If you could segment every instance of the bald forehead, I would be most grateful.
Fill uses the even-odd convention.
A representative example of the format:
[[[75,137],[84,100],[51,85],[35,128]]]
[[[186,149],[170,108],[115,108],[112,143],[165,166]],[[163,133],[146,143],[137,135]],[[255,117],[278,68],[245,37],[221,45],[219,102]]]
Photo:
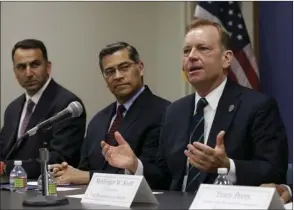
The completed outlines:
[[[185,41],[185,45],[189,44],[190,43],[198,42],[200,43],[214,45],[218,45],[220,42],[220,36],[219,32],[217,28],[213,26],[200,26],[191,30],[186,34]]]

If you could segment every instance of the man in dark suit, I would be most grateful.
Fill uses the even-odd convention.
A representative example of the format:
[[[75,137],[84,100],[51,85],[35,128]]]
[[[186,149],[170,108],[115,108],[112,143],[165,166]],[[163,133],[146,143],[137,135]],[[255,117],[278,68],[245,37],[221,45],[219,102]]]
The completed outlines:
[[[16,77],[19,83],[27,92],[20,96],[10,103],[7,108],[4,115],[4,124],[0,133],[0,141],[1,155],[2,175],[4,171],[8,176],[14,165],[14,160],[22,160],[24,169],[30,179],[38,178],[40,174],[39,149],[43,146],[43,142],[47,141],[50,154],[49,163],[68,161],[73,165],[77,165],[79,161],[80,151],[85,131],[86,121],[86,113],[85,108],[79,117],[65,120],[53,125],[51,129],[39,132],[35,135],[24,139],[18,143],[14,150],[12,148],[16,143],[17,139],[21,137],[27,131],[46,119],[63,110],[73,101],[82,102],[76,95],[59,85],[50,77],[51,69],[51,63],[48,59],[46,47],[40,40],[28,39],[16,43],[12,51],[13,68]]]
[[[145,169],[146,176],[149,176],[149,162],[156,157],[158,145],[160,126],[163,114],[167,106],[171,103],[155,95],[151,91],[143,82],[144,66],[136,49],[132,46],[123,42],[117,42],[109,45],[102,49],[99,55],[99,62],[102,73],[107,85],[117,100],[96,114],[88,125],[87,134],[82,149],[81,161],[77,169],[70,166],[66,163],[53,165],[52,167],[59,183],[88,184],[94,172],[107,173],[125,173],[124,170],[110,166],[102,154],[101,144],[106,142],[110,145],[118,145],[113,135],[121,135],[128,139],[128,143],[137,156],[140,157],[141,163]],[[115,134],[116,130],[120,132]]]
[[[285,183],[288,162],[287,143],[285,129],[279,114],[277,103],[269,97],[263,94],[235,84],[227,78],[228,70],[233,58],[233,53],[230,44],[230,37],[224,28],[212,21],[197,19],[191,24],[185,37],[183,52],[183,70],[189,82],[195,89],[195,93],[182,98],[171,104],[166,110],[160,137],[160,146],[159,157],[153,163],[153,177],[157,182],[146,177],[152,188],[156,187],[151,183],[166,183],[170,190],[195,192],[201,183],[213,183],[217,175],[217,168],[227,168],[229,178],[235,185],[250,185],[257,186],[263,183]],[[105,154],[112,165],[118,167],[128,169],[135,173],[143,168],[136,167],[138,159],[128,146],[123,138],[117,137],[124,147],[114,147],[106,145]]]

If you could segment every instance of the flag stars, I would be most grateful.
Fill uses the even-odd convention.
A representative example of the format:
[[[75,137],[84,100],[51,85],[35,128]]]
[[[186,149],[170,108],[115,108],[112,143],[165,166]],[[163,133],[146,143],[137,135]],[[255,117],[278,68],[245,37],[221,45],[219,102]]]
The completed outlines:
[[[220,11],[223,12],[224,11],[223,8],[220,8]]]
[[[240,29],[243,29],[243,25],[242,24],[238,24],[238,26],[236,26]]]
[[[227,24],[230,26],[234,25],[233,24],[233,21],[229,21]]]
[[[233,15],[233,10],[229,10],[229,15]]]
[[[238,17],[241,18],[243,16],[239,13],[238,12]]]
[[[227,2],[230,4],[233,4],[233,2],[231,1]]]
[[[238,35],[237,38],[238,40],[242,40],[243,39],[242,35]]]

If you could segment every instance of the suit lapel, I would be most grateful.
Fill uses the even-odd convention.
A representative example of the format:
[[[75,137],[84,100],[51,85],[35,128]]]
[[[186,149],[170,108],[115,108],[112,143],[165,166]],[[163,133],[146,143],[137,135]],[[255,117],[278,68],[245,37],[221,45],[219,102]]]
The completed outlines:
[[[100,122],[101,122],[97,128],[100,130],[96,133],[99,134],[101,133],[101,137],[100,135],[95,138],[103,140],[105,141],[107,138],[107,136],[109,128],[112,118],[115,114],[116,110],[116,103],[112,103],[108,108],[104,110],[100,118],[99,117]],[[101,171],[105,166],[105,165],[107,162],[102,154],[100,150],[97,153],[97,163],[104,163],[99,166]],[[100,143],[100,141],[98,141],[99,145],[94,146],[97,148],[101,148]],[[104,122],[106,123],[101,123]]]
[[[25,95],[23,94],[18,100],[13,110],[15,110],[15,115],[14,113],[13,119],[10,119],[12,123],[12,132],[7,143],[5,147],[5,156],[6,156],[13,145],[16,142],[18,134],[18,129],[20,125],[20,120],[22,111],[25,101]]]
[[[181,189],[184,177],[186,173],[186,168],[187,158],[184,151],[189,143],[190,138],[191,122],[193,116],[195,101],[195,94],[191,94],[184,98],[182,102],[178,107],[180,107],[174,111],[178,112],[177,113],[176,123],[176,128],[173,127],[171,131],[170,131],[174,137],[172,137],[173,141],[168,143],[170,146],[170,154],[174,155],[173,162],[175,167],[181,166],[181,168],[177,168],[176,172],[174,175],[172,186],[173,189]]]
[[[53,102],[56,95],[57,90],[57,86],[56,82],[52,79],[44,91],[41,97],[38,102],[34,111],[27,126],[26,131],[32,128],[42,121],[46,119],[45,118],[50,110],[52,102]],[[16,150],[22,147],[20,146],[26,141],[21,141]]]
[[[118,130],[123,137],[128,130],[128,129],[131,125],[133,123],[137,120],[140,115],[139,114],[144,106],[145,103],[151,93],[150,89],[146,86],[145,85],[145,89],[138,97],[133,103],[127,112],[121,123],[119,130]],[[114,102],[103,114],[101,120],[101,122],[108,122],[102,125],[101,126],[101,131],[103,134],[103,139],[106,139],[110,125],[112,119],[116,112],[116,102]],[[103,159],[103,164],[100,169],[102,170],[106,166],[107,162],[101,154],[99,157]],[[99,160],[96,162],[100,162]]]
[[[242,93],[238,90],[240,89],[235,85],[228,79],[222,95],[219,101],[215,116],[213,122],[209,135],[207,145],[213,148],[215,147],[216,143],[216,138],[219,132],[223,130],[223,131],[228,132],[231,124],[238,109],[239,105],[241,101],[239,95]],[[201,173],[200,179],[202,183],[208,174],[206,173]]]
[[[145,86],[145,90],[138,96],[129,109],[126,114],[122,121],[119,131],[122,135],[127,132],[129,127],[140,117],[140,115],[139,113],[144,109],[146,102],[152,94],[152,93],[148,87],[149,86]]]
[[[99,129],[101,129],[102,136],[103,138],[101,139],[106,140],[111,121],[116,112],[116,103],[112,103],[103,113],[101,117],[101,122],[105,122],[107,123],[102,123],[99,125]]]
[[[53,79],[52,79],[43,93],[38,103],[35,108],[35,109],[31,117],[26,130],[28,130],[32,128],[43,120],[45,120],[45,116],[47,116],[50,109],[51,105],[54,100],[56,93],[57,85]]]
[[[209,135],[207,145],[214,148],[216,143],[216,137],[220,131],[225,130],[223,131],[227,132],[238,108],[240,103],[240,98],[238,97],[241,93],[237,87],[228,79],[222,95],[219,101],[219,102],[213,122]]]

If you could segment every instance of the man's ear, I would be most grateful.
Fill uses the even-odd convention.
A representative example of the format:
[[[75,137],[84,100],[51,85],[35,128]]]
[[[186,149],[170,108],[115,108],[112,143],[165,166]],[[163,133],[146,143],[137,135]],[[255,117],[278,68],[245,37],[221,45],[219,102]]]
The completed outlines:
[[[141,61],[140,60],[137,64],[140,71],[140,75],[143,76],[144,76],[144,63]]]
[[[234,55],[232,51],[230,50],[226,50],[223,52],[222,61],[223,69],[225,69],[229,68],[232,62],[233,57]]]
[[[51,61],[47,61],[47,72],[49,76],[51,73],[52,65]]]

